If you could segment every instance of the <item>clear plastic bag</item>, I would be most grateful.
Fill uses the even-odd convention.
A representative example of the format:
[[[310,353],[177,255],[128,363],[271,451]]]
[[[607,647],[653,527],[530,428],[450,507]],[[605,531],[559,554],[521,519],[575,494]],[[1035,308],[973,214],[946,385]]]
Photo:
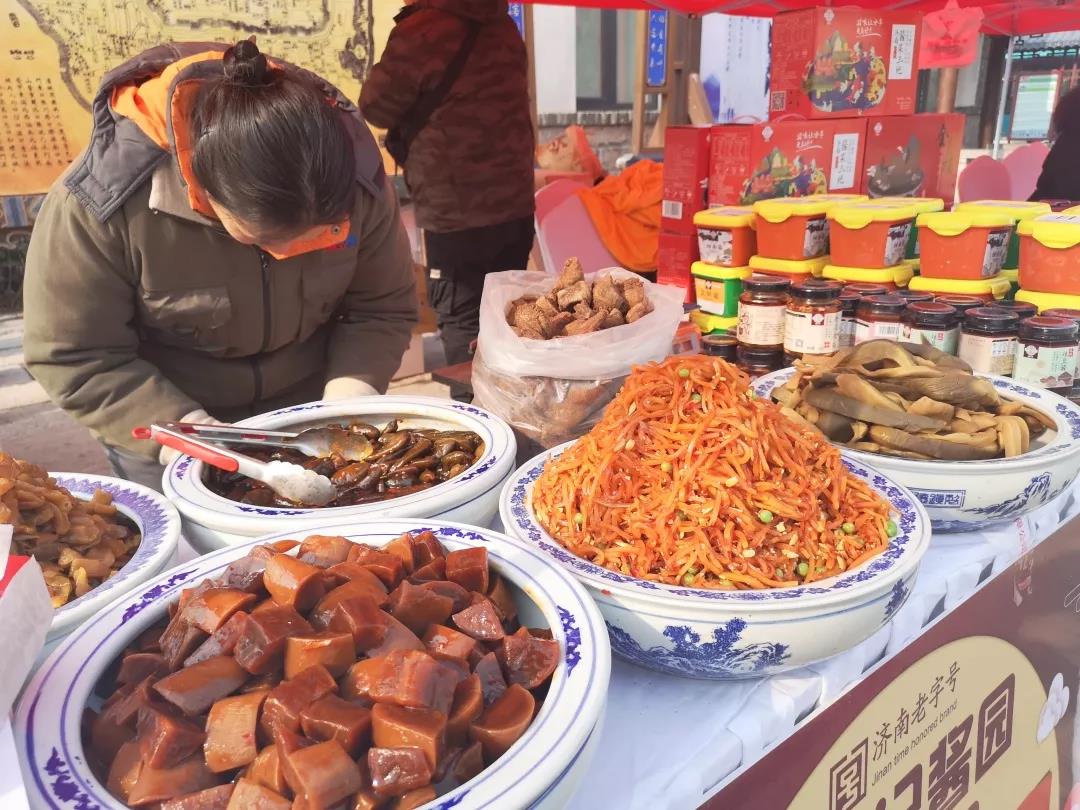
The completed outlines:
[[[544,449],[581,436],[599,420],[605,406],[612,400],[634,365],[663,359],[671,353],[674,336],[683,317],[683,290],[645,283],[645,293],[654,310],[636,322],[591,333],[542,341],[519,337],[506,321],[507,311],[512,301],[526,295],[542,295],[551,289],[556,279],[545,273],[513,271],[487,275],[481,304],[478,349],[473,362],[472,383],[476,403],[505,419],[518,433],[519,457],[526,458]],[[641,277],[617,268],[586,276],[589,281],[608,273],[617,279]]]

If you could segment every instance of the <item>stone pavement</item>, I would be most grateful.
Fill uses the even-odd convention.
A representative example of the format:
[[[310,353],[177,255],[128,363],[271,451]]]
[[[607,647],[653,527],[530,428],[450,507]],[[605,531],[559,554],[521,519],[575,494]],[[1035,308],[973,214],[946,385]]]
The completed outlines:
[[[22,352],[22,319],[17,316],[0,316],[0,450],[33,462],[53,471],[112,474],[102,448],[86,429],[51,403],[43,390],[24,368]],[[389,393],[401,395],[417,395],[449,398],[449,388],[433,381],[427,373],[393,382]],[[425,368],[436,368],[444,364],[441,342],[436,334],[424,335],[424,352]]]

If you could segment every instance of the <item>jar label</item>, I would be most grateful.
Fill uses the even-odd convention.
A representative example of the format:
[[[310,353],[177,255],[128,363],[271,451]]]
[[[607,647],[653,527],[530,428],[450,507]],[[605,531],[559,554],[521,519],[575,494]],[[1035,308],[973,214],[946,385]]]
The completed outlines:
[[[810,354],[828,354],[839,349],[839,329],[841,317],[839,312],[801,312],[788,309],[785,316],[784,331],[784,350],[791,352]]]
[[[994,337],[966,334],[960,336],[958,354],[961,359],[968,363],[975,372],[1011,376],[1013,372],[1017,340],[1016,337]]]
[[[1047,347],[1018,341],[1016,349],[1015,364],[1013,376],[1018,381],[1036,385],[1055,390],[1072,387],[1077,366],[1077,349],[1076,345],[1061,347]]]
[[[828,221],[824,218],[808,220],[805,228],[803,254],[804,258],[815,258],[826,254],[828,247]]]
[[[701,260],[711,264],[729,266],[733,263],[733,235],[731,231],[705,228],[699,228],[698,233],[699,251]]]
[[[1010,230],[991,231],[987,239],[982,268],[982,277],[987,278],[995,276],[1002,271],[1007,254],[1010,235]]]
[[[900,263],[905,257],[908,241],[912,226],[910,222],[893,225],[889,228],[885,245],[883,258],[885,267],[891,267]]]
[[[784,344],[785,324],[785,307],[781,305],[767,306],[740,303],[738,312],[737,339],[739,343],[759,346],[780,346]]]
[[[901,334],[901,341],[912,343],[929,345],[948,354],[957,355],[960,333],[960,327],[955,327],[948,329],[920,329],[904,324]]]
[[[875,339],[881,339],[900,340],[901,322],[879,321],[868,321],[857,318],[856,323],[854,341],[856,345],[863,342]]]
[[[856,322],[855,318],[849,317],[842,317],[839,329],[839,337],[838,348],[845,348],[851,347],[855,344]]]

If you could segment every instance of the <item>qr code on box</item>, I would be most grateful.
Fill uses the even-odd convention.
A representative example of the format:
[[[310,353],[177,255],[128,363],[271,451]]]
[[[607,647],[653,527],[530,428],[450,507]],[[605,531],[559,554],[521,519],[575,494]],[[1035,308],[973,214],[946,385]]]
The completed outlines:
[[[786,91],[775,91],[771,93],[770,106],[770,110],[774,112],[786,110]]]

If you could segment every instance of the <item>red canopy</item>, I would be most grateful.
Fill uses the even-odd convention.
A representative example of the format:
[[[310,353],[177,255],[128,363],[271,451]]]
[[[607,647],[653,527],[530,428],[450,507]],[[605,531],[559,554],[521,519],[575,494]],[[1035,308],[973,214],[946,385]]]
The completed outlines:
[[[990,34],[1021,35],[1073,30],[1080,30],[1080,0],[1014,0],[987,2],[983,0],[958,0],[962,7],[983,7],[985,14],[983,32]],[[631,9],[661,9],[679,13],[700,15],[713,12],[744,16],[771,17],[780,12],[833,4],[819,0],[542,0],[542,2],[585,7]],[[860,0],[855,3],[835,3],[835,5],[855,5],[869,10],[914,9],[925,12],[942,10],[946,0]]]

